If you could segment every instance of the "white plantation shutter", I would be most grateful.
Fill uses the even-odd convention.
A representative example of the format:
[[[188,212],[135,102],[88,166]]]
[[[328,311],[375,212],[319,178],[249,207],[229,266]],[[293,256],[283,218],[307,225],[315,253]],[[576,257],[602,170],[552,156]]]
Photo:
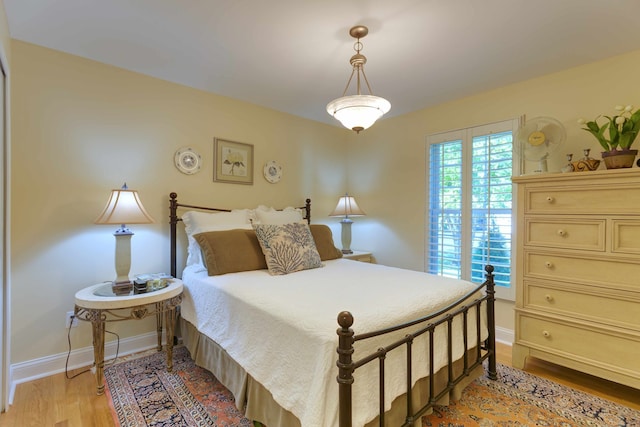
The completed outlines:
[[[426,271],[435,274],[480,282],[484,280],[484,265],[490,264],[494,265],[498,297],[514,300],[511,247],[513,234],[512,221],[513,189],[510,177],[514,174],[512,136],[517,126],[517,119],[478,127],[428,136],[427,141],[427,202]]]
[[[432,273],[450,277],[461,278],[460,263],[461,256],[462,198],[462,183],[460,179],[462,175],[462,140],[455,140],[431,145],[429,170],[433,171],[429,180],[430,204],[428,229],[430,230],[427,246],[428,271]]]

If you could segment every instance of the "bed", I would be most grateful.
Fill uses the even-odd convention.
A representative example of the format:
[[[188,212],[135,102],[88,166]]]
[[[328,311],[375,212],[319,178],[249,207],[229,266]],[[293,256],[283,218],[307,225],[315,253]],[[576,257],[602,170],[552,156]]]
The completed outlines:
[[[170,193],[171,274],[178,278],[177,265],[178,242],[185,239],[178,234],[178,224],[184,222],[187,239],[187,257],[182,275],[184,286],[180,328],[183,340],[197,364],[211,371],[233,394],[238,408],[250,419],[270,427],[418,426],[422,415],[428,413],[435,404],[448,404],[450,399],[457,399],[465,386],[483,374],[496,379],[493,267],[486,266],[486,282],[478,284],[412,271],[344,259],[335,247],[329,227],[311,224],[311,204],[308,198],[304,207],[276,210],[266,208],[229,210],[179,203],[176,193]],[[276,254],[281,237],[278,232],[301,242],[314,241],[284,260]]]

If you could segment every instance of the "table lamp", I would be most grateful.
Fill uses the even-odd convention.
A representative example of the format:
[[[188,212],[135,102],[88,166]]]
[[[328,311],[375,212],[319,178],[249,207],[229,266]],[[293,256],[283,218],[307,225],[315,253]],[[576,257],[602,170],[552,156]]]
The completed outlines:
[[[128,189],[126,182],[121,189],[116,189],[112,190],[110,197],[103,211],[95,221],[96,224],[120,224],[120,228],[115,231],[116,245],[115,256],[116,278],[113,283],[113,289],[116,294],[127,293],[132,289],[132,283],[129,278],[129,274],[131,262],[131,237],[134,233],[126,227],[126,224],[146,224],[155,222],[153,218],[149,215],[143,206],[138,195],[137,191]]]
[[[329,215],[333,217],[344,216],[344,218],[340,221],[342,226],[341,234],[342,246],[342,253],[346,254],[350,254],[354,252],[350,249],[351,239],[351,226],[353,222],[349,217],[352,216],[362,216],[366,215],[364,211],[360,209],[355,200],[354,197],[345,194],[345,196],[341,196],[336,207]]]

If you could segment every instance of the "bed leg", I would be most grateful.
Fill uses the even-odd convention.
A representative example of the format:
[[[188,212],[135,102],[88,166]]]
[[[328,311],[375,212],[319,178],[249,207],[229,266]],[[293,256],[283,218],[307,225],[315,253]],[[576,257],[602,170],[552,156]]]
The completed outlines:
[[[496,344],[495,346],[495,292],[494,273],[493,275],[494,267],[490,264],[485,267],[486,275],[486,281],[487,285],[486,292],[488,297],[487,300],[487,324],[488,328],[487,349],[489,351],[488,368],[488,378],[492,380],[497,380]]]
[[[351,328],[354,319],[351,313],[347,311],[343,311],[338,316],[338,324],[341,326],[337,330],[339,341],[337,352],[338,356],[337,367],[338,365],[338,375],[337,379],[339,390],[339,427],[352,427],[352,385],[354,381],[353,374],[353,360],[352,358],[354,351],[353,345],[354,341],[353,337],[354,333]]]

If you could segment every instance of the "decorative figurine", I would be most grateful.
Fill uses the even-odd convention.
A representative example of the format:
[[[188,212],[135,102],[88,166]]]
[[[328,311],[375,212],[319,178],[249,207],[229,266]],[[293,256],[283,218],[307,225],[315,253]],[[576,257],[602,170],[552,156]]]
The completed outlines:
[[[573,172],[575,169],[573,163],[572,165],[572,160],[573,154],[568,154],[566,155],[567,163],[561,170],[563,173]]]
[[[594,158],[589,157],[590,149],[583,149],[584,156],[585,157],[576,162],[572,162],[575,171],[592,171],[597,170],[600,164],[600,160],[592,159]]]

